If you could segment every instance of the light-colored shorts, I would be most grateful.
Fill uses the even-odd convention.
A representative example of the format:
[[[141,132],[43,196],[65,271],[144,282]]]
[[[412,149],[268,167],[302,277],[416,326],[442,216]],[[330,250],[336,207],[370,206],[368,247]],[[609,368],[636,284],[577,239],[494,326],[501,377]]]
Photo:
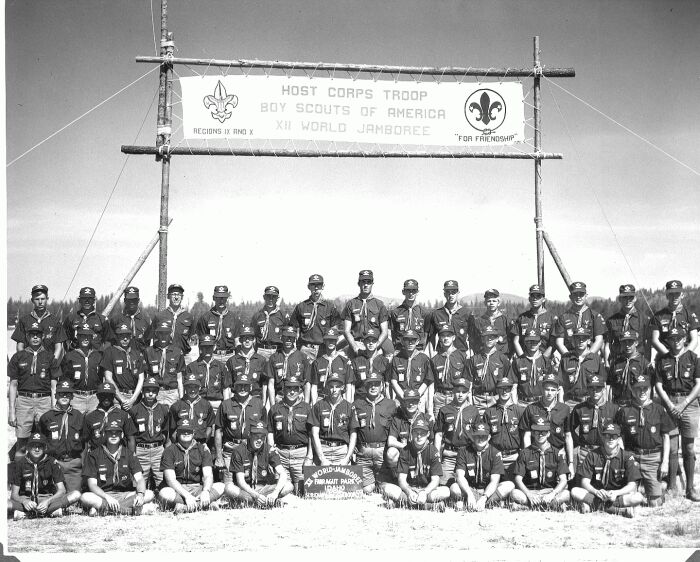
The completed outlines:
[[[384,447],[359,447],[356,454],[356,463],[361,469],[363,487],[374,486],[378,482],[384,482],[391,479],[391,474],[384,464]]]
[[[659,470],[661,463],[661,452],[646,454],[634,454],[639,463],[642,480],[647,498],[654,497],[662,497],[662,486],[659,477]]]
[[[163,473],[160,468],[161,459],[163,454],[164,448],[162,445],[151,448],[140,447],[137,443],[135,450],[135,454],[142,468],[143,476],[148,483],[149,476],[152,472],[156,488],[157,486],[158,488],[163,480]]]
[[[277,452],[280,459],[281,466],[285,469],[290,482],[294,484],[303,480],[303,464],[307,451],[307,446],[303,445],[295,449],[277,447]]]
[[[15,409],[17,424],[15,430],[17,439],[30,437],[35,420],[38,422],[39,418],[45,413],[51,409],[51,396],[36,398],[22,396],[18,394],[16,400]]]

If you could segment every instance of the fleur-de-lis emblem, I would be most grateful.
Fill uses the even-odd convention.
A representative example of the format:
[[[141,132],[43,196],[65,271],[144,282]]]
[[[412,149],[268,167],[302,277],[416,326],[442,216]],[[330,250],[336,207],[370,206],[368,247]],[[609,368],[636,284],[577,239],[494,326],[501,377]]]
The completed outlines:
[[[480,89],[473,92],[467,99],[465,103],[464,110],[465,116],[470,125],[481,132],[486,135],[490,134],[501,126],[505,120],[506,114],[506,103],[500,93],[491,89]]]
[[[227,94],[225,87],[219,79],[213,95],[208,95],[203,98],[203,102],[206,108],[210,109],[212,117],[218,120],[222,123],[232,115],[232,110],[238,105],[238,96],[231,94]]]
[[[476,116],[476,121],[481,121],[484,125],[488,125],[489,123],[497,118],[496,112],[500,112],[503,108],[502,104],[498,101],[491,102],[490,97],[487,92],[483,92],[479,100],[479,104],[472,102],[469,106],[469,112],[478,112]]]

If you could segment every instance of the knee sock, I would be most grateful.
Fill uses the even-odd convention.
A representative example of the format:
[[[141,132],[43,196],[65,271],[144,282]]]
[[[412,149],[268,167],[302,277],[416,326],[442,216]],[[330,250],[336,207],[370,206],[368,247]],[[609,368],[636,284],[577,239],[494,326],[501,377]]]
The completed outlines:
[[[686,491],[692,491],[694,484],[695,458],[695,454],[691,455],[684,455],[683,460],[683,466],[685,471],[686,483]]]

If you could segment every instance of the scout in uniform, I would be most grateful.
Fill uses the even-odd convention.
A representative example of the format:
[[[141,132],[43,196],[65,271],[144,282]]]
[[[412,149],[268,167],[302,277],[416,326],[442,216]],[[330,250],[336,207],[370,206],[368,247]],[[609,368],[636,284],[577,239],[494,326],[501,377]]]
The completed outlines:
[[[27,339],[29,328],[35,324],[39,324],[42,328],[41,332],[43,337],[42,346],[55,357],[56,361],[60,363],[63,351],[63,343],[67,339],[60,321],[47,310],[48,296],[48,288],[44,285],[37,285],[31,288],[31,301],[34,306],[33,310],[28,314],[20,317],[12,334],[11,339],[17,342],[16,351],[22,351],[28,344]]]
[[[575,473],[573,439],[570,426],[570,416],[571,410],[569,406],[557,400],[559,389],[559,382],[556,375],[550,373],[545,375],[542,382],[543,396],[539,401],[527,406],[522,416],[519,427],[523,434],[523,447],[529,447],[531,443],[530,426],[538,419],[542,418],[548,421],[550,428],[547,432],[548,438],[552,446],[557,450],[561,449],[568,466],[570,476],[573,477]]]
[[[533,331],[539,335],[539,350],[545,357],[550,357],[552,352],[552,345],[551,338],[553,328],[558,318],[545,308],[545,295],[544,290],[540,285],[536,284],[529,287],[529,300],[530,308],[518,316],[511,326],[510,333],[513,348],[516,356],[522,356],[525,350],[524,337]]]
[[[254,330],[248,326],[242,326],[240,334],[240,345],[236,347],[234,355],[225,363],[229,374],[230,380],[235,381],[240,375],[245,374],[252,380],[252,394],[262,400],[263,404],[267,404],[267,391],[266,358],[256,352],[254,347],[255,337]]]
[[[145,363],[142,352],[134,341],[131,329],[125,324],[120,324],[114,328],[116,343],[106,349],[100,365],[104,372],[104,380],[114,385],[116,392],[116,397],[123,409],[128,411],[139,399],[145,372]]]
[[[66,493],[65,482],[62,470],[58,462],[46,452],[47,444],[43,435],[37,432],[30,435],[27,444],[27,454],[20,459],[18,455],[15,462],[11,464],[12,469],[8,475],[11,489],[9,505],[13,511],[13,518],[17,520],[24,519],[27,515],[39,517],[48,516],[56,517],[63,515],[63,510],[80,500],[80,491],[76,490]]]
[[[84,287],[80,289],[78,298],[79,308],[70,312],[63,323],[63,327],[66,338],[65,343],[67,350],[76,349],[80,346],[78,329],[87,325],[91,331],[92,341],[92,348],[95,350],[101,350],[110,337],[108,320],[98,313],[95,307],[96,297],[95,289],[91,287]]]
[[[591,342],[591,333],[585,326],[575,329],[571,339],[574,347],[574,351],[563,354],[558,367],[560,381],[562,385],[564,402],[572,408],[584,400],[588,395],[586,384],[594,374],[601,380],[607,380],[607,373],[601,356],[597,353],[592,352],[589,346]]]
[[[199,358],[186,366],[185,375],[188,379],[193,374],[200,383],[200,394],[211,406],[215,415],[223,399],[230,399],[232,382],[230,373],[225,364],[215,359],[213,355],[215,344],[213,336],[204,333],[199,342]]]
[[[503,377],[496,385],[498,396],[496,404],[487,408],[484,413],[483,419],[489,427],[491,446],[501,452],[505,473],[504,479],[512,480],[511,468],[517,459],[519,452],[522,447],[522,439],[519,424],[525,410],[525,407],[512,400],[512,383],[508,377]]]
[[[207,334],[214,337],[215,344],[214,355],[222,361],[226,362],[239,343],[238,339],[242,325],[240,321],[227,305],[230,294],[227,285],[219,285],[214,288],[213,296],[214,304],[211,309],[202,315],[196,323],[196,332],[199,338]]]
[[[283,383],[283,400],[273,405],[270,410],[268,418],[268,442],[271,448],[275,447],[279,456],[281,465],[287,473],[288,479],[299,492],[303,481],[303,468],[304,464],[312,465],[313,456],[308,423],[311,412],[311,406],[303,400],[302,393],[303,381],[294,375],[290,375]]]
[[[379,330],[378,347],[387,354],[393,351],[392,346],[384,346],[388,336],[388,323],[389,315],[387,309],[382,301],[373,297],[372,292],[374,281],[373,272],[369,270],[361,270],[358,276],[359,295],[346,303],[341,313],[341,318],[343,322],[343,332],[349,346],[349,358],[353,359],[364,347],[362,340],[368,329],[373,328]]]
[[[142,400],[135,405],[129,412],[136,430],[135,437],[135,454],[141,466],[144,477],[147,484],[152,474],[154,484],[157,489],[163,480],[163,474],[160,467],[164,448],[170,444],[168,433],[169,423],[169,407],[157,400],[161,383],[156,377],[152,376],[144,380]]]
[[[441,329],[446,326],[452,327],[456,337],[454,344],[457,349],[471,355],[468,339],[469,318],[470,314],[467,308],[462,307],[459,301],[459,283],[455,280],[446,280],[443,285],[444,291],[445,302],[444,306],[433,311],[430,318],[430,326],[428,332],[428,341],[438,352],[442,349],[436,346],[436,340]]]
[[[613,423],[608,423],[601,428],[602,446],[591,451],[582,464],[578,466],[577,474],[580,478],[580,487],[574,487],[571,491],[571,498],[580,504],[582,513],[588,513],[593,509],[603,509],[608,513],[634,518],[634,507],[642,504],[644,500],[642,494],[637,491],[637,484],[641,477],[640,467],[633,453],[623,450],[620,446],[620,427]]]
[[[323,277],[318,274],[312,274],[309,278],[307,286],[310,292],[309,298],[296,305],[290,319],[290,325],[298,330],[297,348],[306,355],[308,362],[315,360],[323,343],[323,334],[332,327],[337,328],[341,321],[339,312],[333,303],[323,299],[322,294],[325,285]]]
[[[386,443],[392,418],[396,412],[396,406],[393,400],[389,399],[382,395],[383,377],[372,370],[364,383],[367,394],[354,401],[357,431],[357,445],[356,464],[362,468],[362,483],[364,492],[368,494],[373,492],[378,482],[383,482],[391,477],[385,462],[385,453]]]
[[[281,346],[281,332],[283,327],[289,323],[290,318],[289,314],[281,311],[278,306],[279,290],[276,286],[267,286],[264,290],[263,298],[265,303],[264,307],[253,315],[250,322],[251,327],[254,329],[257,342],[256,347],[257,352],[267,359]]]
[[[59,383],[56,390],[56,403],[55,407],[42,415],[39,421],[39,430],[46,437],[48,445],[47,453],[59,463],[64,475],[67,492],[80,491],[81,483],[82,461],[81,457],[83,446],[81,435],[84,422],[83,414],[79,411],[72,408],[73,388],[70,381],[64,380]]]
[[[262,400],[251,393],[252,389],[252,378],[243,372],[235,381],[233,389],[233,396],[223,401],[216,414],[214,423],[215,431],[215,466],[220,469],[221,478],[225,484],[232,481],[232,475],[229,470],[231,459],[231,454],[235,446],[246,442],[250,425],[266,419],[266,413]]]
[[[655,363],[655,388],[659,402],[663,405],[670,416],[676,420],[679,427],[671,432],[669,472],[671,489],[675,488],[676,465],[678,460],[678,435],[680,432],[683,462],[686,478],[686,497],[692,501],[700,501],[700,494],[694,488],[695,462],[695,439],[699,436],[698,427],[700,420],[700,406],[698,398],[700,394],[700,360],[694,352],[685,348],[687,333],[681,325],[670,329],[666,337],[666,344],[670,352],[664,355],[657,355]]]
[[[401,406],[392,417],[389,427],[389,434],[387,438],[387,447],[386,456],[388,464],[391,468],[396,468],[401,451],[407,447],[410,441],[410,429],[413,422],[419,415],[419,407],[420,396],[417,390],[411,389],[407,389],[400,401]]]
[[[134,453],[122,444],[123,433],[121,424],[114,419],[104,430],[106,437],[105,444],[89,453],[82,473],[87,481],[87,490],[79,500],[90,516],[107,513],[140,515],[144,505],[153,501],[154,495],[152,491],[146,489],[146,484],[139,461]]]
[[[455,509],[466,509],[470,511],[482,511],[507,498],[514,489],[514,484],[510,481],[503,481],[505,471],[500,451],[489,444],[490,439],[489,426],[483,422],[478,422],[472,432],[472,441],[468,446],[460,448],[456,463],[455,472],[456,480],[450,487],[452,498],[456,500]]]
[[[328,395],[314,404],[307,422],[311,427],[312,444],[314,453],[314,465],[349,464],[356,445],[357,435],[357,422],[354,406],[345,400],[342,395],[344,381],[337,373],[331,373],[328,377],[326,384]]]
[[[135,437],[136,429],[130,416],[115,403],[116,390],[113,384],[108,382],[103,382],[98,386],[96,395],[98,400],[98,407],[84,416],[82,441],[86,444],[86,448],[88,452],[101,447],[105,442],[104,428],[116,421],[120,425],[129,448],[132,452],[135,448]]]
[[[532,443],[521,451],[513,468],[515,488],[509,496],[514,503],[534,508],[540,506],[563,507],[570,499],[570,495],[567,489],[567,470],[566,459],[563,451],[551,445],[549,440],[550,424],[545,418],[541,417],[534,420],[529,429],[532,435]]]
[[[672,280],[667,282],[665,287],[668,305],[661,310],[655,313],[651,323],[651,344],[658,354],[667,354],[669,350],[666,339],[671,328],[682,326],[686,333],[686,347],[691,351],[696,352],[698,344],[698,330],[700,326],[700,321],[696,313],[691,311],[682,304],[685,294],[682,289],[683,285],[680,280]]]
[[[254,504],[260,507],[272,507],[278,504],[278,500],[293,491],[292,483],[288,479],[277,452],[271,449],[266,439],[267,429],[261,420],[251,425],[248,439],[234,449],[231,457],[230,470],[236,476],[236,485],[232,482],[226,483],[225,494],[234,501],[246,504]]]
[[[289,376],[293,375],[304,382],[304,400],[310,402],[310,365],[305,354],[295,348],[296,332],[293,327],[288,326],[283,329],[282,338],[282,349],[274,353],[269,359],[267,363],[266,375],[268,387],[268,409],[282,398],[282,389],[283,381]]]
[[[200,381],[196,374],[190,372],[183,381],[184,391],[184,397],[173,404],[170,408],[169,422],[170,422],[169,432],[171,436],[171,441],[175,442],[175,433],[181,420],[189,419],[193,422],[187,427],[194,430],[194,440],[200,443],[206,443],[213,435],[213,428],[215,417],[213,409],[210,403],[200,395]]]
[[[421,398],[421,411],[427,412],[428,408],[426,391],[433,382],[433,375],[429,357],[424,352],[417,350],[418,334],[413,330],[406,330],[402,337],[402,346],[398,353],[393,357],[391,364],[391,386],[396,397],[400,399],[408,388],[418,391]]]
[[[507,356],[498,350],[496,346],[500,336],[492,326],[488,325],[483,328],[482,335],[482,348],[467,361],[466,377],[471,384],[471,399],[473,404],[477,406],[482,415],[487,407],[496,403],[496,383],[507,375],[511,379],[513,398],[517,400],[517,393],[515,381],[511,369],[511,363]]]
[[[625,331],[618,337],[621,352],[613,358],[609,369],[608,381],[613,401],[619,405],[626,405],[630,403],[632,394],[631,389],[631,381],[641,374],[652,375],[653,368],[648,361],[637,349],[638,335],[635,331]]]
[[[170,329],[170,341],[172,345],[180,350],[183,356],[187,356],[191,352],[190,338],[195,332],[194,320],[193,315],[182,306],[182,302],[184,293],[184,288],[179,284],[170,284],[167,290],[168,306],[163,310],[156,313],[150,328],[151,332],[155,333],[157,328],[166,322]],[[164,394],[161,390],[160,394]]]
[[[454,329],[449,325],[444,325],[439,332],[439,339],[441,346],[441,351],[437,353],[430,359],[433,381],[433,387],[428,389],[428,402],[430,406],[430,395],[432,394],[432,414],[435,419],[441,408],[452,401],[454,396],[453,387],[453,379],[465,377],[468,360],[465,353],[454,346],[455,336]]]
[[[9,391],[9,425],[16,428],[16,449],[23,447],[31,433],[35,421],[54,406],[56,385],[60,375],[60,366],[53,353],[45,349],[42,345],[43,325],[36,321],[26,327],[27,346],[13,355],[8,364],[7,371],[10,380]]]
[[[619,355],[623,355],[623,348],[620,338],[624,332],[635,331],[638,335],[640,348],[645,357],[650,357],[650,350],[647,340],[649,328],[649,318],[639,313],[635,306],[636,300],[636,289],[633,284],[620,285],[617,299],[620,304],[620,309],[609,317],[606,321],[606,330],[604,354],[606,365],[611,365]]]
[[[382,493],[389,503],[399,506],[407,506],[421,509],[437,509],[444,512],[444,501],[450,497],[450,491],[448,487],[439,485],[442,470],[439,451],[429,440],[430,429],[429,420],[421,413],[412,424],[410,441],[407,447],[403,449],[399,457],[397,469],[398,477],[398,485],[386,482],[382,484]]]
[[[525,407],[539,400],[542,395],[542,388],[541,383],[545,373],[551,372],[552,364],[549,358],[541,352],[541,337],[539,331],[531,330],[520,339],[524,352],[520,355],[514,355],[512,359],[512,371],[516,379],[518,403]]]
[[[378,341],[379,331],[373,328],[369,328],[363,339],[365,349],[359,352],[352,362],[352,368],[354,376],[354,395],[355,399],[363,398],[367,393],[365,385],[370,373],[374,372],[380,376],[383,382],[382,391],[387,397],[389,394],[390,368],[391,362],[378,347],[377,343]]]
[[[168,407],[183,396],[182,378],[185,367],[185,360],[182,349],[172,343],[172,326],[168,321],[164,321],[155,326],[154,331],[153,345],[147,348],[144,353],[147,375],[158,380],[160,387],[158,401]]]
[[[409,329],[413,330],[419,335],[419,341],[417,346],[419,350],[424,350],[426,346],[427,311],[420,305],[416,303],[418,291],[418,282],[414,279],[409,279],[404,282],[402,293],[404,296],[404,301],[395,308],[391,310],[389,317],[389,326],[394,347],[397,351],[401,345],[401,338],[404,332]]]
[[[605,326],[602,316],[588,307],[586,303],[587,290],[585,282],[574,282],[569,285],[571,305],[558,319],[553,330],[556,349],[563,355],[569,351],[573,351],[575,347],[572,337],[577,330],[582,327],[588,330],[594,339],[590,349],[590,353],[597,354],[603,346],[603,337],[605,333]]]
[[[151,320],[139,307],[140,301],[139,288],[132,286],[126,288],[123,297],[124,303],[123,310],[112,316],[109,321],[110,330],[112,335],[112,344],[120,345],[120,338],[117,329],[126,324],[133,339],[132,344],[142,353],[150,344],[150,335],[149,335]]]
[[[76,329],[76,345],[66,353],[61,364],[62,379],[71,381],[74,391],[73,408],[85,414],[95,409],[98,404],[96,393],[99,384],[103,376],[100,366],[103,356],[103,352],[93,348],[94,342],[93,331],[87,323]]]
[[[214,483],[211,454],[208,448],[194,438],[195,425],[190,418],[183,418],[177,422],[176,440],[164,450],[161,462],[165,485],[159,492],[158,498],[166,508],[174,508],[175,513],[211,508],[217,509],[219,505],[216,501],[223,495],[225,485],[221,482]]]
[[[336,347],[338,339],[338,332],[333,327],[324,334],[324,353],[316,358],[316,360],[311,364],[310,373],[310,398],[311,404],[315,404],[319,397],[325,397],[327,390],[325,387],[328,377],[331,373],[335,373],[339,375],[344,382],[344,387],[345,399],[350,402],[353,400],[354,382],[354,374],[352,365],[352,361],[337,351]]]
[[[438,414],[434,429],[434,443],[436,448],[441,454],[442,475],[439,484],[450,486],[454,483],[454,476],[455,464],[460,448],[465,447],[471,443],[471,431],[482,418],[477,407],[468,402],[469,383],[465,377],[453,379],[453,387],[454,397],[452,402],[442,407]]]
[[[640,466],[641,475],[649,507],[660,507],[663,503],[663,490],[661,481],[669,474],[670,433],[676,426],[673,420],[661,405],[651,401],[650,396],[651,378],[645,374],[641,374],[632,381],[632,400],[630,404],[620,408],[615,421],[621,427],[625,450],[633,453]]]
[[[496,349],[502,353],[508,355],[510,344],[508,336],[510,332],[512,323],[502,311],[498,308],[500,304],[500,292],[496,289],[487,289],[484,294],[484,302],[486,309],[484,313],[478,317],[473,315],[470,318],[469,330],[470,346],[475,352],[482,349],[481,333],[486,326],[491,326],[499,337],[496,343]]]

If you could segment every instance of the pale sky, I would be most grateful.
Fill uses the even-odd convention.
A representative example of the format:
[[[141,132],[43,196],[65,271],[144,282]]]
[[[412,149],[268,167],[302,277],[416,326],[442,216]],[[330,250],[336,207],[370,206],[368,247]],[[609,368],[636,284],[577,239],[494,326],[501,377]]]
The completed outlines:
[[[465,295],[494,286],[503,292],[525,295],[536,279],[533,162],[508,160],[294,159],[189,156],[172,158],[170,184],[169,282],[183,283],[190,303],[200,289],[208,300],[214,284],[228,284],[234,300],[258,300],[266,284],[277,284],[286,300],[304,299],[309,274],[324,274],[327,296],[355,293],[358,270],[374,269],[376,294],[399,297],[404,278],[418,278],[422,300],[441,298],[443,280],[457,278]],[[693,1],[512,1],[508,2],[404,1],[170,1],[170,25],[180,57],[248,58],[411,65],[532,67],[532,37],[539,34],[544,66],[576,68],[576,78],[559,79],[557,83],[691,167],[700,171],[700,33],[700,3]],[[543,150],[564,153],[563,161],[543,161],[543,221],[573,279],[586,281],[591,295],[614,296],[621,282],[656,288],[672,277],[692,285],[700,282],[699,177],[543,80]],[[155,72],[7,168],[7,295],[28,298],[31,285],[46,283],[53,298],[62,298],[125,159],[122,144],[154,144],[156,117],[154,105],[136,142],[135,137],[159,84]],[[134,61],[134,56],[155,54],[149,0],[22,0],[6,4],[7,162],[152,68]],[[114,291],[158,228],[161,166],[150,156],[131,156],[92,244],[68,294],[73,299],[82,285],[94,286],[99,293]],[[145,302],[154,303],[157,285],[157,249],[134,280]],[[545,263],[548,298],[566,299],[567,291],[549,255]],[[634,272],[632,276],[596,198],[594,188]],[[186,67],[175,67],[180,76],[193,75]],[[152,0],[157,19],[161,2]]]

